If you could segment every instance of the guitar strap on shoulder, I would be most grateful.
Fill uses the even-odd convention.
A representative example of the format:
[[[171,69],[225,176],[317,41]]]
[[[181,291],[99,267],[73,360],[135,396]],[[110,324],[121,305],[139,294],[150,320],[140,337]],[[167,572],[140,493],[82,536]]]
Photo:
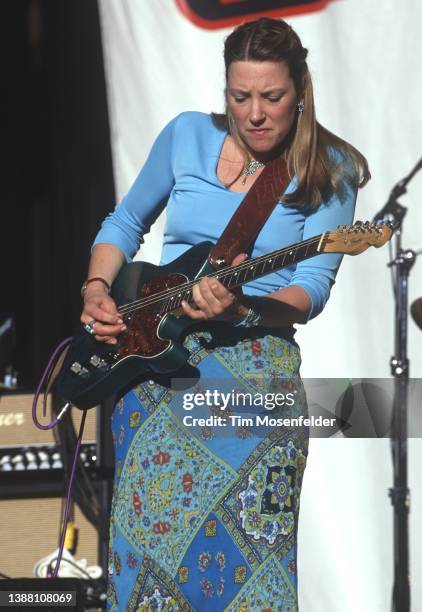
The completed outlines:
[[[208,260],[214,270],[229,266],[236,255],[247,251],[259,233],[284,192],[290,180],[286,162],[284,158],[279,157],[266,163],[265,167],[244,198],[233,215],[218,241],[211,251]]]

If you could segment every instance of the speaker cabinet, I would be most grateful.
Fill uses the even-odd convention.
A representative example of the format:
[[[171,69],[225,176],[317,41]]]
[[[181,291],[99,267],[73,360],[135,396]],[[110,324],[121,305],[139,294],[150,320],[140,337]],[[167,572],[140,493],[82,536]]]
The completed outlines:
[[[58,498],[43,498],[40,499],[0,500],[0,540],[1,544],[0,567],[0,572],[11,578],[20,577],[33,577],[32,568],[38,560],[54,552],[58,547],[62,500]],[[79,529],[77,550],[74,555],[76,561],[86,557],[89,565],[97,565],[97,550],[98,542],[96,530],[84,517],[75,505],[75,525]]]
[[[6,499],[4,494],[0,500],[0,573],[10,577],[31,577],[34,564],[40,559],[54,552],[58,548],[62,498],[52,497]],[[26,447],[35,448],[55,444],[53,432],[38,429],[32,422],[32,395],[18,393],[0,396],[0,450],[3,455],[8,452],[8,448]],[[90,565],[97,564],[97,550],[98,544],[97,531],[84,517],[75,504],[75,526],[79,529],[77,549],[74,556],[76,561],[85,557]],[[84,442],[96,442],[96,408],[88,411],[83,439]],[[11,472],[7,473],[0,471],[0,492],[5,489],[5,483],[12,476]],[[74,408],[72,416],[77,432],[82,413]],[[47,418],[43,418],[41,405],[37,411],[40,422],[46,423],[51,420],[49,409]],[[43,476],[38,470],[33,476],[34,480]]]

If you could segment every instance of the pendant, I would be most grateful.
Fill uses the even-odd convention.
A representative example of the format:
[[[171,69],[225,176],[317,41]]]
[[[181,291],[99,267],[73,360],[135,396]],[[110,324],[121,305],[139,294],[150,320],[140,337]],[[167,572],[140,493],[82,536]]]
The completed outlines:
[[[265,163],[257,161],[246,161],[245,164],[243,171],[244,177],[241,185],[245,185],[248,176],[255,174],[257,170],[265,166]]]

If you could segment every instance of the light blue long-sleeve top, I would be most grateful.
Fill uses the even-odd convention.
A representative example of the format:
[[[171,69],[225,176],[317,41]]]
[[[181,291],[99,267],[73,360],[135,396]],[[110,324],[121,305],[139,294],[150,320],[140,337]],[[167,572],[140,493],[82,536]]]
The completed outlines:
[[[216,172],[218,160],[227,132],[215,126],[210,115],[197,112],[185,112],[173,119],[158,136],[143,167],[128,193],[112,213],[107,216],[93,244],[107,243],[118,247],[130,262],[150,228],[165,206],[167,213],[161,259],[161,264],[167,264],[199,242],[209,240],[216,242],[246,194],[229,190],[219,179]],[[256,239],[251,256],[255,257],[314,236],[343,224],[352,223],[357,191],[346,185],[341,201],[336,194],[312,212],[278,203]],[[323,254],[254,280],[243,287],[245,294],[262,296],[290,285],[300,286],[307,292],[312,304],[309,319],[320,313],[328,299],[342,256],[335,254]],[[285,193],[295,190],[294,179]]]

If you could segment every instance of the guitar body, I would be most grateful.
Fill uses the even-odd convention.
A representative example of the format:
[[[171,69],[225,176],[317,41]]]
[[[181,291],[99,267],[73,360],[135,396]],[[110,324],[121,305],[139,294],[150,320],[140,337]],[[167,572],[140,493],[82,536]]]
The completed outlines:
[[[121,305],[129,305],[141,298],[150,298],[151,305],[124,315],[124,320],[128,329],[118,337],[118,345],[111,345],[96,341],[94,337],[82,328],[71,344],[60,372],[54,384],[54,391],[63,399],[82,409],[93,407],[118,390],[124,388],[144,374],[146,379],[151,372],[167,373],[177,370],[185,364],[189,357],[189,353],[179,341],[194,322],[189,317],[160,312],[160,303],[154,303],[154,295],[169,289],[173,289],[208,273],[214,271],[209,266],[207,258],[213,245],[209,242],[203,242],[193,247],[174,261],[164,266],[156,266],[150,263],[134,262],[123,266],[113,285],[111,294],[119,309]]]

